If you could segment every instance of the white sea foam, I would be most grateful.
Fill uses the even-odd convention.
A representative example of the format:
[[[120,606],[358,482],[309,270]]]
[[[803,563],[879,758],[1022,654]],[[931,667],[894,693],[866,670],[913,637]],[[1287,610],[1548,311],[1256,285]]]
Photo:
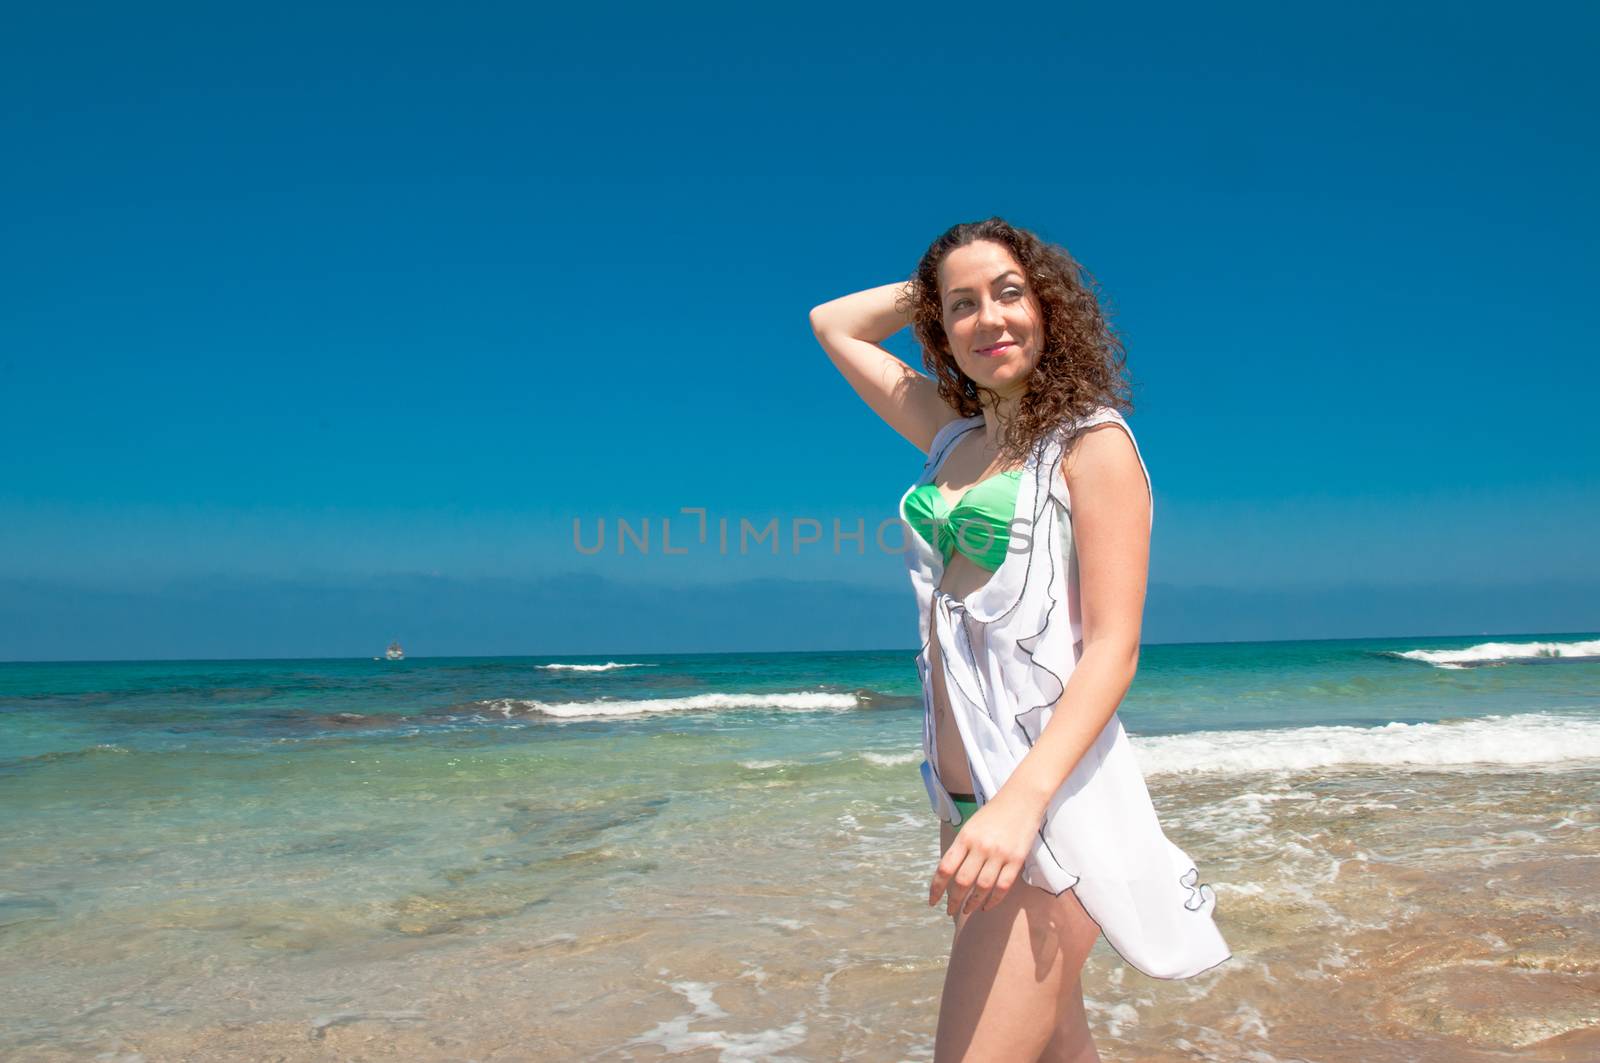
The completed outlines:
[[[1424,662],[1444,669],[1458,669],[1474,665],[1542,658],[1589,658],[1600,657],[1600,640],[1570,642],[1530,642],[1524,643],[1490,642],[1455,650],[1425,650],[1393,651],[1391,656]]]
[[[861,754],[862,759],[872,764],[885,767],[896,766],[919,762],[923,759],[923,754],[920,749],[910,751],[890,754],[866,751]]]
[[[1137,1024],[1139,1017],[1137,1009],[1127,1002],[1104,1002],[1084,995],[1083,1000],[1086,1013],[1092,1023],[1104,1023],[1109,1036],[1115,1038],[1123,1037],[1125,1027]]]
[[[565,670],[591,672],[600,672],[626,668],[654,666],[648,663],[629,663],[608,662],[601,664],[555,663],[541,664],[538,668],[550,670]]]
[[[1482,718],[1446,723],[1391,723],[1378,727],[1316,726],[1278,730],[1250,730],[1133,738],[1137,758],[1144,774],[1183,773],[1216,774],[1280,770],[1301,771],[1327,768],[1390,765],[1419,769],[1455,770],[1470,767],[1561,765],[1600,760],[1600,718],[1533,713]]]
[[[671,987],[687,999],[693,1011],[659,1022],[655,1027],[627,1041],[623,1045],[654,1045],[670,1056],[694,1051],[716,1052],[720,1061],[759,1060],[787,1060],[792,1058],[779,1054],[804,1042],[807,1034],[805,1022],[797,1020],[785,1026],[746,1032],[734,1032],[726,1030],[690,1030],[692,1024],[728,1020],[732,1018],[712,997],[714,985],[686,980],[671,982]]]
[[[1266,1040],[1269,1036],[1269,1031],[1264,1019],[1259,1011],[1248,1004],[1241,1003],[1234,1013],[1233,1017],[1238,1033],[1242,1036],[1255,1036]]]
[[[786,692],[770,694],[742,693],[711,693],[672,698],[646,699],[604,699],[561,703],[505,698],[477,702],[489,711],[503,716],[538,715],[566,718],[587,717],[607,717],[662,713],[754,708],[807,711],[856,708],[859,703],[854,694],[818,692]]]

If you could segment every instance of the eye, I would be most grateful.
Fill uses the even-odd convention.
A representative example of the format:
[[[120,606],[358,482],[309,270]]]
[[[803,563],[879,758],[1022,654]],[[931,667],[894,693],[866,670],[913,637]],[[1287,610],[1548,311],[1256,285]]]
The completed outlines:
[[[1002,291],[1002,297],[1019,297],[1023,294],[1022,289],[1015,286],[1009,286]],[[954,312],[959,310],[970,301],[963,297],[951,304],[950,311]]]

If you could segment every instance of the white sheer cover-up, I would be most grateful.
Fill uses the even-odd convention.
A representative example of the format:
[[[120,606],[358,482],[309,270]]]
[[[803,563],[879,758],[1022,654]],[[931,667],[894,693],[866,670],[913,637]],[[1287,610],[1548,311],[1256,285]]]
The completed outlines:
[[[950,709],[964,747],[978,804],[997,793],[1048,722],[1081,653],[1082,628],[1077,559],[1067,487],[1060,468],[1064,447],[1076,432],[1107,421],[1118,424],[1139,450],[1127,423],[1116,410],[1104,406],[1072,428],[1052,435],[1026,460],[1020,480],[1010,548],[992,577],[963,601],[938,588],[944,560],[905,519],[905,499],[917,486],[934,481],[955,441],[984,424],[982,415],[949,423],[935,436],[920,478],[902,497],[898,511],[908,543],[906,556],[918,604],[922,646],[916,658],[925,707],[921,772],[933,810],[944,820],[959,824],[960,815],[939,775],[929,653],[939,652]],[[1231,953],[1214,922],[1215,890],[1200,881],[1196,864],[1164,834],[1120,718],[1115,713],[1047,805],[1045,818],[1020,878],[1057,896],[1070,887],[1120,957],[1148,976],[1170,979],[1191,977],[1228,959]]]

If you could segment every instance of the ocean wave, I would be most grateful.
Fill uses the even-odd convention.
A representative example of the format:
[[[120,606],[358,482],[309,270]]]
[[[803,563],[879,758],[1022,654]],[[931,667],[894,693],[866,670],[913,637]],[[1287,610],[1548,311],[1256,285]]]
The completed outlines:
[[[1517,661],[1540,660],[1591,660],[1600,658],[1600,639],[1571,642],[1550,642],[1546,641],[1522,643],[1490,642],[1455,650],[1430,650],[1384,651],[1380,655],[1423,662],[1444,669],[1456,669]]]
[[[1394,766],[1418,770],[1510,766],[1556,766],[1600,760],[1600,719],[1551,714],[1518,714],[1439,723],[1390,723],[1379,727],[1313,726],[1289,729],[1206,732],[1133,738],[1136,757],[1144,774],[1222,774],[1267,771],[1304,771],[1345,767]]]
[[[107,756],[120,756],[134,754],[132,749],[113,743],[101,743],[74,749],[50,750],[44,752],[11,757],[0,757],[0,771]]]
[[[865,751],[860,754],[861,758],[869,763],[878,766],[888,767],[920,762],[923,758],[923,753],[919,748],[914,750],[898,753],[884,753]]]
[[[853,709],[860,706],[855,694],[819,692],[786,692],[770,694],[742,693],[711,693],[672,698],[622,700],[618,699],[553,703],[524,699],[500,698],[473,703],[495,714],[508,718],[515,716],[545,716],[561,718],[602,717],[751,708],[811,711],[833,709]]]
[[[606,662],[602,664],[556,663],[550,663],[538,665],[539,669],[554,670],[564,670],[590,672],[603,672],[617,669],[655,666],[654,664],[641,662],[637,663]]]
[[[870,688],[861,688],[851,692],[861,707],[878,709],[897,708],[920,708],[923,703],[920,695],[902,695],[883,692]]]

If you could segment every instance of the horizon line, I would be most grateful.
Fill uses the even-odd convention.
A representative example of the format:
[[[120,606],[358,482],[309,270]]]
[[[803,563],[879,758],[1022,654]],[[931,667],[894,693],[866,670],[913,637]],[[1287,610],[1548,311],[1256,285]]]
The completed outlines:
[[[561,657],[646,657],[767,656],[829,653],[918,653],[920,649],[911,647],[785,650],[634,651],[610,653],[579,652],[546,654],[489,654],[407,655],[404,660],[434,661],[487,659],[540,660]],[[1214,640],[1175,642],[1141,642],[1140,646],[1205,646],[1342,642],[1411,639],[1600,637],[1600,631],[1486,632],[1479,633],[1374,635],[1332,638]],[[388,664],[396,663],[377,656],[361,654],[328,656],[244,657],[62,658],[36,659],[0,659],[0,665],[182,663],[200,662],[211,663],[249,662],[254,663],[311,661],[378,661]]]

